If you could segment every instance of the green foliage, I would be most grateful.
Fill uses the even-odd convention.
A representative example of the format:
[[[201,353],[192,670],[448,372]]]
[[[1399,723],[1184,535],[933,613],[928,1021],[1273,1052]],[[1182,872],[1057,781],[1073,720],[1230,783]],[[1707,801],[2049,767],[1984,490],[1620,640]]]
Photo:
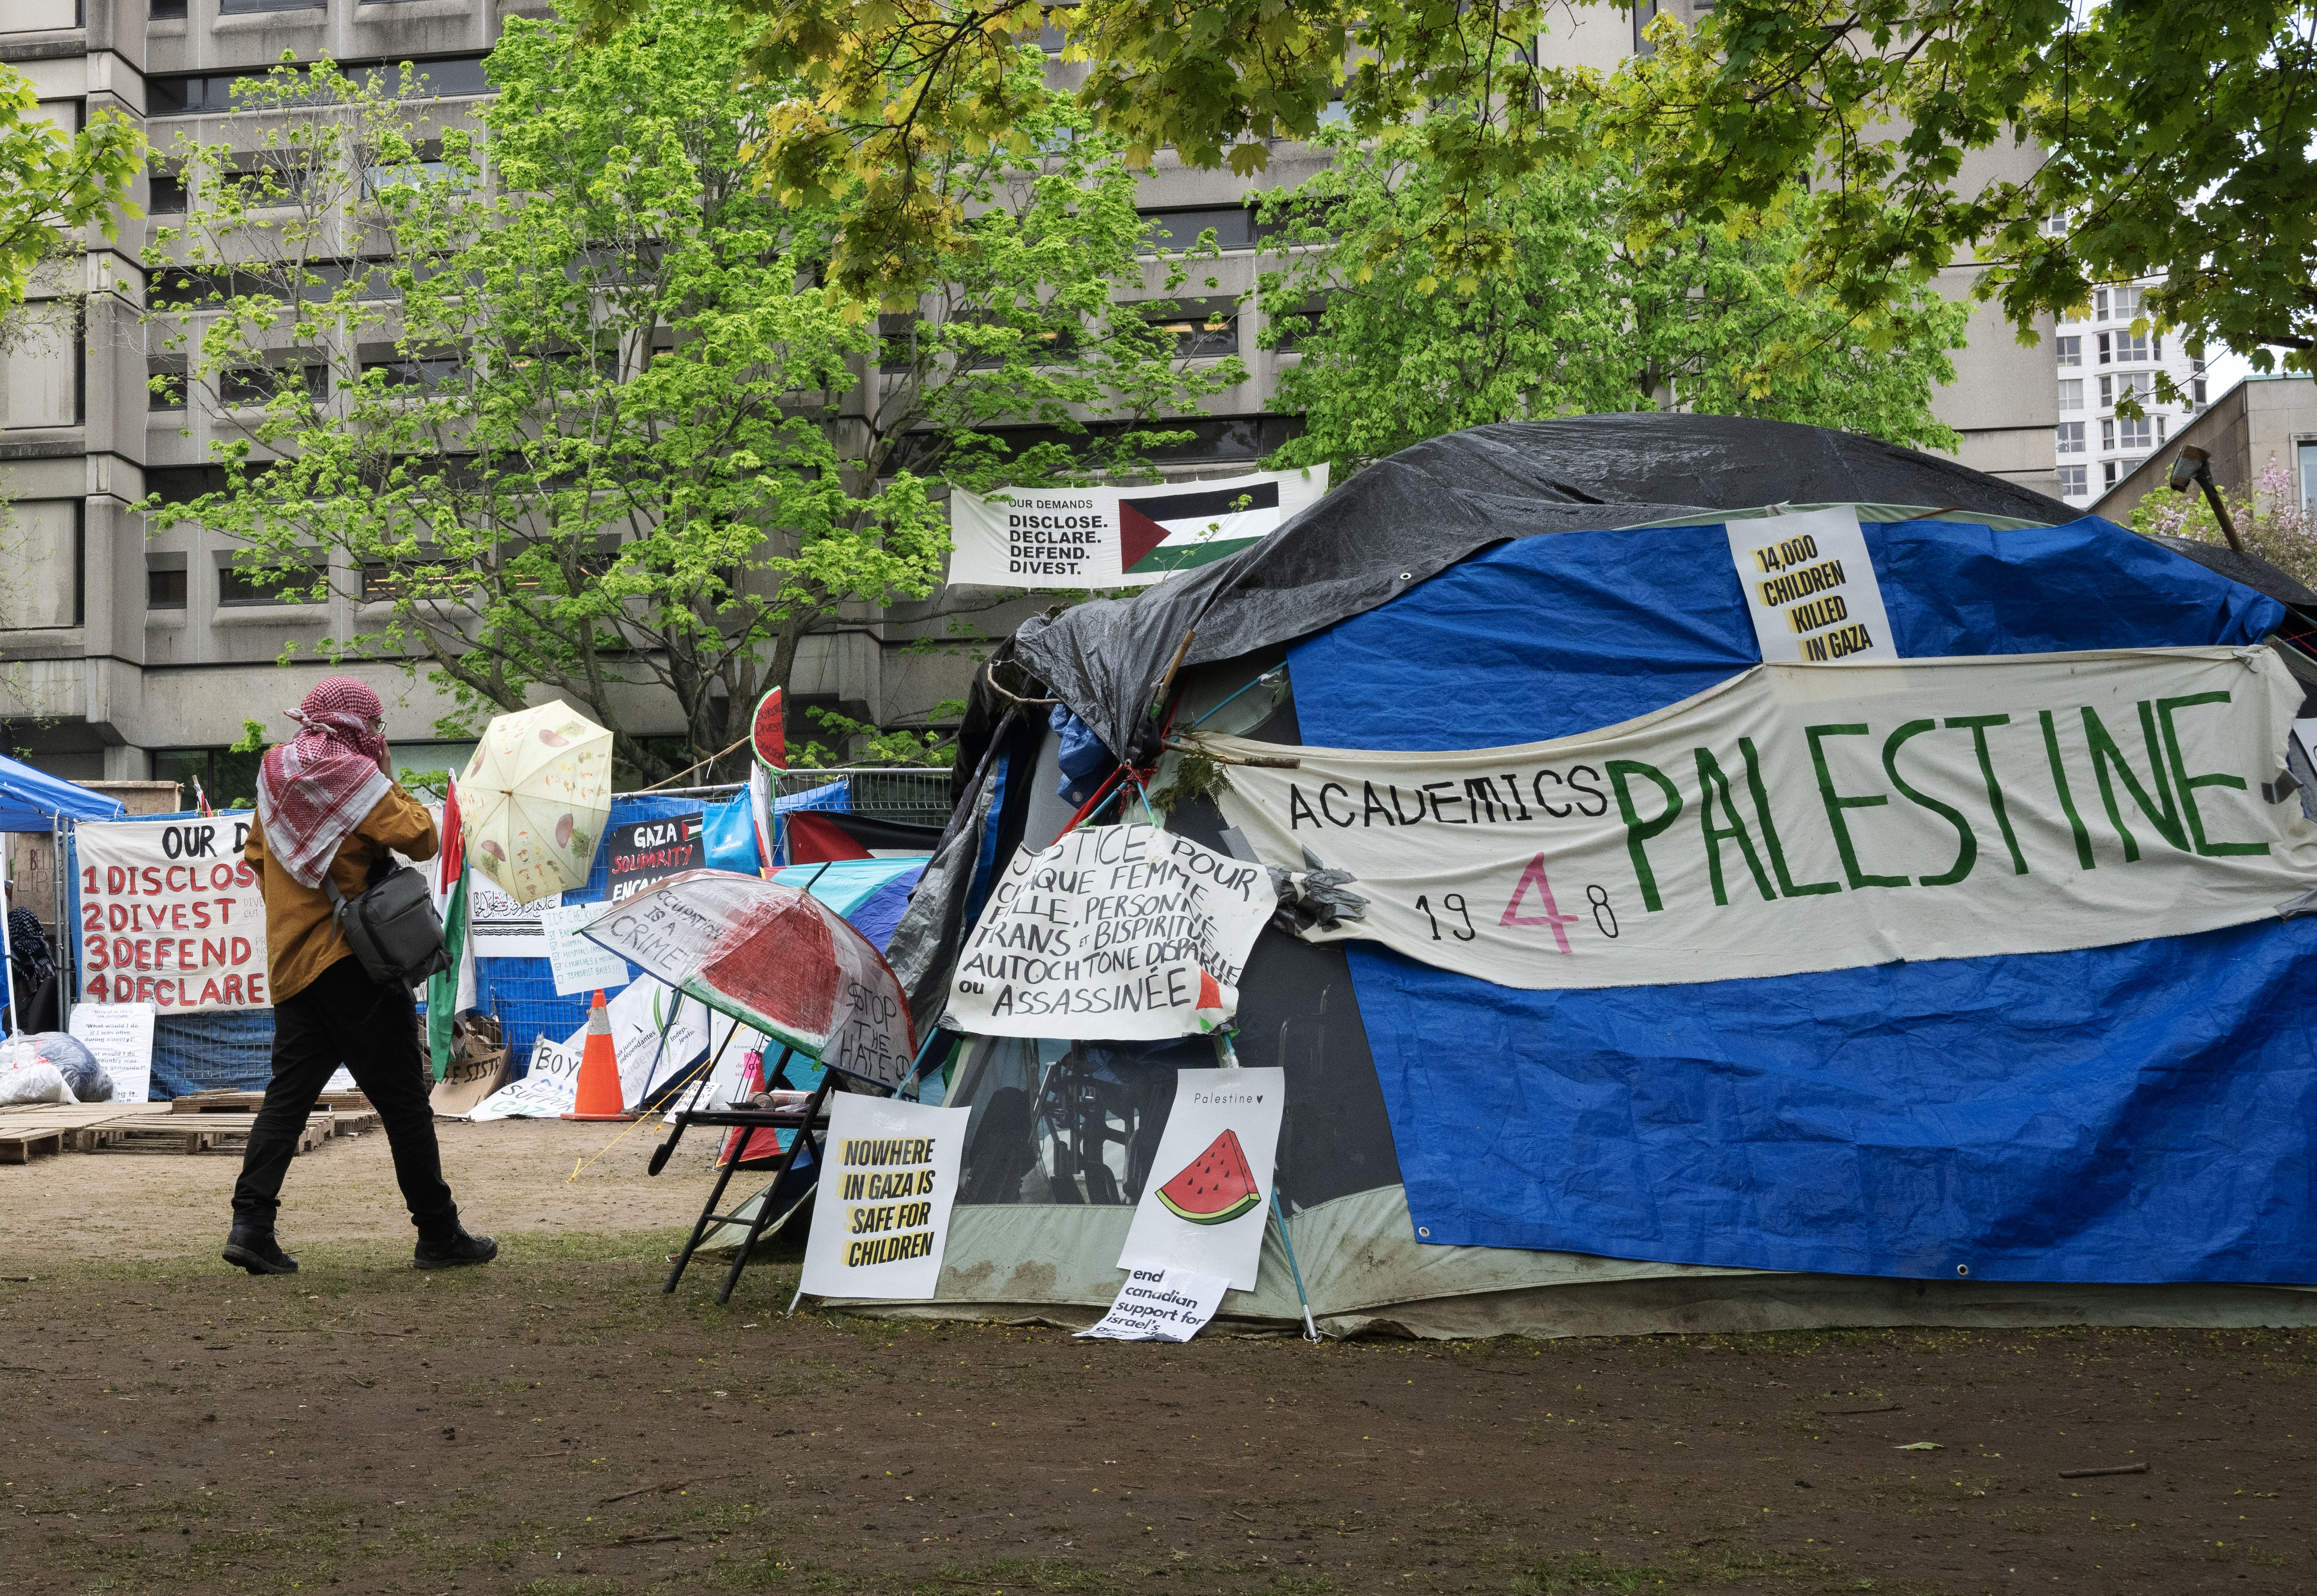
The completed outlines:
[[[2037,314],[2081,308],[2094,283],[2167,274],[2146,305],[2153,325],[2244,351],[2264,370],[2282,345],[2286,368],[2308,369],[2317,345],[2317,4],[2303,0],[2190,6],[1968,0],[1928,9],[1913,0],[1726,0],[1687,35],[1668,20],[1652,25],[1657,49],[1612,84],[1606,138],[1654,153],[1650,215],[1715,215],[1727,207],[1758,205],[1804,169],[1825,201],[1810,237],[1805,268],[1857,311],[1888,304],[1955,260],[1976,253],[1980,287],[2028,338]],[[2177,400],[2169,379],[2160,379],[2160,398]]]
[[[244,718],[242,736],[228,746],[228,752],[236,753],[264,753],[271,745],[264,723],[255,718]]]
[[[1494,421],[1669,406],[1836,426],[1913,445],[1952,449],[1957,439],[1928,410],[1931,389],[1955,375],[1946,352],[1962,346],[1967,308],[1920,290],[1892,315],[1852,315],[1810,285],[1799,266],[1816,201],[1790,189],[1769,210],[1657,233],[1645,247],[1633,243],[1621,220],[1639,185],[1622,161],[1542,167],[1471,201],[1411,133],[1364,141],[1346,129],[1322,135],[1334,160],[1299,189],[1271,195],[1266,208],[1302,246],[1258,280],[1270,343],[1293,335],[1302,359],[1282,373],[1273,406],[1306,415],[1307,430],[1275,456],[1276,466],[1334,462],[1338,473],[1434,435]],[[1508,266],[1454,285],[1454,260],[1435,252],[1427,229],[1449,210],[1503,234],[1512,245]],[[1316,321],[1298,324],[1295,307],[1322,301]]]
[[[957,751],[955,734],[912,727],[881,728],[824,707],[809,708],[806,715],[838,740],[834,746],[814,740],[789,752],[790,768],[805,769],[868,766],[948,768],[954,763]],[[929,712],[928,720],[960,718],[964,713],[964,700],[940,702]]]
[[[2150,317],[2186,334],[2307,370],[2317,350],[2317,0],[2181,5],[2034,0],[1727,0],[1700,15],[1694,35],[1664,13],[1649,28],[1653,50],[1610,74],[1552,65],[1570,10],[1531,0],[1088,0],[1050,11],[1024,0],[728,0],[756,29],[750,60],[801,90],[768,125],[761,151],[769,183],[800,202],[861,180],[874,198],[845,217],[834,255],[835,282],[860,295],[932,278],[965,212],[932,178],[926,156],[1006,141],[1017,103],[1006,58],[1051,22],[1086,67],[1078,100],[1142,163],[1171,146],[1189,166],[1263,171],[1272,139],[1312,138],[1333,100],[1362,138],[1406,129],[1454,195],[1476,200],[1546,167],[1613,152],[1648,157],[1651,185],[1631,217],[1646,250],[1654,235],[1771,209],[1800,172],[1829,201],[1812,213],[1803,274],[1871,319],[1902,307],[1930,277],[1961,259],[1984,266],[1977,286],[2031,339],[2038,315],[2080,307],[2090,284],[2169,273]],[[1420,235],[1441,281],[1460,296],[1518,265],[1512,230],[1453,206],[1427,218]],[[634,14],[646,0],[585,0],[599,32]]]
[[[949,541],[938,496],[946,484],[1048,486],[1132,465],[1167,432],[1131,427],[1084,458],[1060,443],[1009,457],[987,426],[1026,420],[1084,432],[1087,417],[1141,419],[1186,407],[1243,376],[1234,361],[1188,370],[1141,309],[1113,304],[1122,285],[1143,286],[1132,178],[1024,58],[1015,64],[1033,164],[996,150],[940,165],[943,191],[972,208],[937,294],[883,327],[827,282],[830,248],[858,186],[809,210],[784,205],[756,183],[752,143],[791,96],[782,85],[742,82],[742,30],[718,13],[669,0],[638,27],[577,54],[569,24],[511,18],[489,67],[498,96],[479,109],[482,134],[428,131],[403,112],[398,87],[318,65],[237,87],[237,106],[300,114],[252,120],[240,148],[181,144],[193,208],[158,244],[211,314],[160,320],[211,405],[229,396],[225,488],[185,505],[146,504],[157,526],[197,522],[241,542],[246,567],[295,574],[360,604],[361,629],[322,648],[419,663],[458,707],[438,729],[455,737],[544,684],[613,731],[620,762],[655,778],[722,749],[766,686],[787,683],[805,639],[854,606],[926,599],[938,584]],[[671,693],[684,712],[682,753],[635,730],[638,706]],[[344,265],[358,236],[364,268]]]
[[[43,119],[32,81],[13,67],[0,63],[0,321],[22,307],[36,269],[55,254],[68,231],[95,222],[109,240],[118,236],[117,212],[125,204],[146,147],[133,124],[115,111],[99,111],[78,133],[69,134]]]

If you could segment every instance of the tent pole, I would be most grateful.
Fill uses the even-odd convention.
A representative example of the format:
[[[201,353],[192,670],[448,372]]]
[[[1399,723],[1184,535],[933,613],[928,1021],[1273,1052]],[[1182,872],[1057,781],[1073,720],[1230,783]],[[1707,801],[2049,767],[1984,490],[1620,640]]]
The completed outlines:
[[[22,1035],[22,1017],[17,1006],[13,983],[12,939],[6,923],[7,913],[0,911],[0,970],[4,970],[6,988],[9,1035]],[[0,882],[6,882],[9,849],[0,845]],[[4,905],[6,894],[0,889],[0,905]]]
[[[1316,1344],[1322,1339],[1315,1325],[1291,1239],[1288,1235],[1286,1221],[1275,1184],[1270,1199],[1271,1208],[1297,1292],[1305,1326],[1305,1340]]]

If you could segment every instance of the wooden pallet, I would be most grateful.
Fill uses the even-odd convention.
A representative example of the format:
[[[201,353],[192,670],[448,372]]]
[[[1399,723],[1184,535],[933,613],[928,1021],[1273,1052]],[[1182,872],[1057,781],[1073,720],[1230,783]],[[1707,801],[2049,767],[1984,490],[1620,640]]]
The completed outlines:
[[[166,1114],[166,1104],[103,1103],[67,1105],[51,1104],[13,1105],[0,1109],[0,1164],[26,1164],[34,1156],[50,1155],[77,1149],[79,1135],[87,1128],[134,1116],[158,1116]]]
[[[211,1114],[191,1118],[176,1115],[137,1116],[88,1128],[79,1132],[78,1148],[84,1152],[164,1153],[192,1155],[207,1152],[239,1152],[245,1150],[257,1116]],[[323,1145],[336,1133],[333,1114],[319,1113],[310,1116],[300,1131],[296,1153],[303,1153]]]
[[[263,1104],[264,1093],[260,1092],[219,1090],[183,1095],[174,1100],[167,1105],[171,1113],[254,1113]],[[318,1110],[368,1111],[371,1106],[365,1094],[357,1090],[324,1092],[318,1100]]]
[[[28,1164],[34,1156],[57,1155],[64,1152],[67,1132],[60,1130],[0,1127],[0,1164]]]

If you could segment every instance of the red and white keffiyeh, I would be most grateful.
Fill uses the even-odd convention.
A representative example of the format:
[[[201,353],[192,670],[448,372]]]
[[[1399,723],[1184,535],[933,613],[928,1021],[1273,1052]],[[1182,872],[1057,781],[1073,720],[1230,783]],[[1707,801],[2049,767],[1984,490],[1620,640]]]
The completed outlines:
[[[353,678],[329,677],[316,686],[291,716],[302,728],[295,740],[270,749],[261,764],[255,802],[270,855],[295,879],[308,887],[318,887],[342,842],[383,798],[391,785],[391,762],[386,739],[372,725],[383,717],[382,702],[372,690]]]

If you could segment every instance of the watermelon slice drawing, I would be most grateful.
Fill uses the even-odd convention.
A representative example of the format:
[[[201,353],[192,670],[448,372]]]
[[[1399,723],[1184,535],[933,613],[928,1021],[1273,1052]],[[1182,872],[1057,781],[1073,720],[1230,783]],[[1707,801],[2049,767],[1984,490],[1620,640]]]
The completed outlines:
[[[1188,1223],[1209,1226],[1225,1224],[1242,1216],[1261,1203],[1262,1196],[1235,1132],[1227,1128],[1193,1162],[1158,1189],[1158,1199],[1172,1213]]]
[[[758,762],[768,770],[785,769],[786,763],[783,691],[776,687],[766,692],[759,701],[752,717],[750,734],[752,751]]]

